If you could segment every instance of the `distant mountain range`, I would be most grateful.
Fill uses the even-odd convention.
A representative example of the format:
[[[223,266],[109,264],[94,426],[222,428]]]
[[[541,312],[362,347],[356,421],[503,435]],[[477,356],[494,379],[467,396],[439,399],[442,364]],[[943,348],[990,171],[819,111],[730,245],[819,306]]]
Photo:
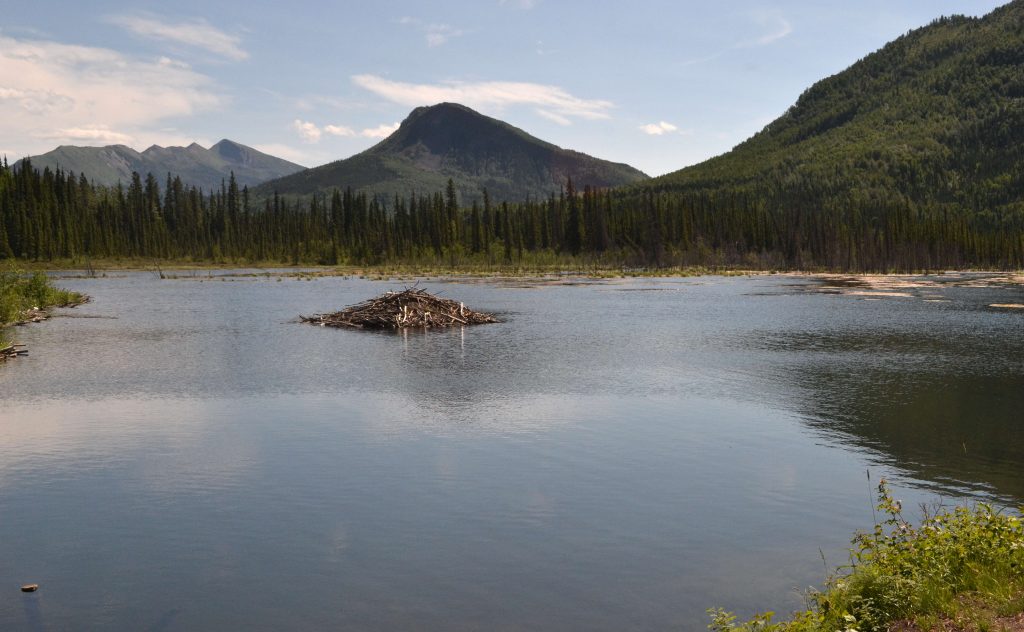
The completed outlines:
[[[87,178],[99,184],[111,185],[130,182],[132,172],[155,174],[162,186],[165,175],[179,176],[186,185],[192,185],[208,190],[220,187],[222,180],[227,180],[233,171],[239,186],[252,186],[271,179],[302,171],[304,167],[258,151],[250,147],[225,139],[206,149],[196,143],[183,147],[162,147],[154,145],[142,152],[123,145],[98,147],[61,146],[51,152],[30,158],[33,167],[41,170],[46,167],[85,174]]]
[[[517,201],[544,198],[560,189],[571,176],[576,186],[613,187],[647,180],[648,176],[629,165],[607,161],[562,148],[536,138],[522,130],[458,104],[444,103],[414,109],[395,133],[376,145],[352,157],[266,182],[255,190],[256,195],[280,194],[298,196],[348,187],[390,199],[395,195],[406,197],[412,193],[431,194],[445,189],[448,180],[452,179],[463,204],[479,199],[485,187],[493,200]]]

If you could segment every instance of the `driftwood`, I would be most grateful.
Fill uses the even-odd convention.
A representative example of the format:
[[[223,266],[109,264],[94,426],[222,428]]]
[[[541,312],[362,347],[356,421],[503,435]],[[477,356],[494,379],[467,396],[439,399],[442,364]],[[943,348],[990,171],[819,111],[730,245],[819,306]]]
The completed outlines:
[[[363,302],[334,313],[300,317],[303,322],[324,326],[375,329],[431,328],[443,328],[455,326],[500,322],[490,314],[471,311],[459,302],[438,297],[418,288],[408,288],[400,292],[387,292],[383,296]]]
[[[0,349],[0,361],[11,359],[28,354],[28,351],[25,347],[25,345],[10,345]]]
[[[16,326],[21,326],[48,320],[51,316],[50,312],[45,309],[41,309],[38,307],[33,307],[19,314],[18,320],[8,324]],[[0,347],[0,361],[3,361],[21,356],[28,355],[28,351],[24,345],[16,344],[11,344],[10,346]],[[81,294],[76,300],[63,305],[57,305],[54,307],[73,308],[88,302],[91,298]]]
[[[22,326],[28,324],[41,322],[47,320],[51,317],[48,311],[35,307],[33,307],[22,313],[16,321],[11,324],[17,326]]]

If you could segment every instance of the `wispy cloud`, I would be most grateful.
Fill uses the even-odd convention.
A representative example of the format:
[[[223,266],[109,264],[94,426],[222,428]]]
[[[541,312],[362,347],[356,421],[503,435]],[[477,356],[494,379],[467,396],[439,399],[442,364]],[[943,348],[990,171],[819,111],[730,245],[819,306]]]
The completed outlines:
[[[74,99],[49,89],[24,89],[5,87],[0,87],[0,101],[5,107],[11,107],[34,114],[45,114],[70,109],[74,104]]]
[[[729,52],[741,49],[752,48],[770,45],[787,37],[794,32],[794,28],[788,19],[778,14],[763,12],[756,12],[747,15],[747,19],[751,20],[766,32],[758,37],[737,42],[730,46],[707,55],[682,61],[680,65],[689,66],[700,64],[720,58]]]
[[[526,10],[532,9],[538,4],[538,0],[499,0],[499,4],[502,6],[506,6]]]
[[[721,51],[708,55],[696,58],[687,59],[680,62],[680,66],[692,66],[702,64],[722,57],[729,50],[734,50],[731,47],[730,49]]]
[[[250,56],[241,46],[241,39],[211,25],[201,18],[182,22],[171,22],[160,17],[135,15],[136,16],[111,16],[106,20],[142,37],[171,42],[201,49],[234,61],[246,60]]]
[[[535,51],[538,56],[545,56],[557,54],[561,50],[545,48],[543,40],[538,40],[535,47]]]
[[[566,126],[571,125],[571,120],[559,114],[538,108],[534,111],[542,117],[547,119],[559,125]]]
[[[559,86],[520,82],[466,82],[452,81],[435,84],[417,84],[392,81],[374,75],[364,74],[351,77],[354,84],[390,101],[408,106],[429,105],[447,101],[456,102],[475,108],[501,108],[514,105],[533,105],[537,113],[564,125],[575,118],[593,120],[610,118],[610,111],[615,105],[609,101],[576,97]]]
[[[164,119],[189,115],[221,106],[224,102],[210,78],[170,59],[144,60],[105,48],[73,45],[44,40],[22,39],[0,35],[0,101],[4,114],[0,119],[0,136],[7,144],[27,153],[52,148],[47,146],[52,139],[96,143],[136,141],[148,143],[166,140],[166,135],[155,125]]]
[[[428,46],[435,47],[443,45],[451,38],[461,36],[463,31],[445,24],[432,24],[427,27],[426,35],[425,35]]]
[[[745,48],[763,46],[769,45],[788,36],[793,32],[793,28],[790,22],[783,16],[760,13],[754,14],[753,18],[764,28],[768,30],[768,32],[752,40],[740,43],[735,46],[737,48]]]
[[[676,125],[663,121],[659,121],[661,122],[642,125],[639,129],[649,135],[655,135],[659,136],[678,131],[678,127]]]
[[[259,151],[288,160],[297,164],[308,166],[324,163],[330,159],[329,155],[313,152],[309,152],[280,143],[265,143],[263,144],[256,144],[252,146]]]
[[[332,96],[326,95],[315,95],[307,97],[300,98],[297,103],[300,108],[313,109],[319,107],[325,107],[337,110],[347,110],[358,109],[367,107],[367,103],[363,101],[347,97]]]
[[[398,129],[400,123],[382,124],[371,128],[367,128],[357,131],[351,127],[331,124],[321,127],[311,122],[297,119],[291,124],[293,128],[304,142],[312,144],[318,143],[322,138],[324,134],[340,137],[385,138]]]
[[[451,25],[442,23],[430,23],[417,18],[407,16],[399,19],[399,23],[413,27],[420,31],[424,34],[425,41],[428,47],[437,47],[446,44],[450,39],[463,35],[464,31]]]
[[[279,142],[263,142],[252,146],[257,151],[290,161],[298,165],[308,166],[322,164],[330,160],[330,156],[313,153],[308,153],[302,150],[294,148],[290,145]]]

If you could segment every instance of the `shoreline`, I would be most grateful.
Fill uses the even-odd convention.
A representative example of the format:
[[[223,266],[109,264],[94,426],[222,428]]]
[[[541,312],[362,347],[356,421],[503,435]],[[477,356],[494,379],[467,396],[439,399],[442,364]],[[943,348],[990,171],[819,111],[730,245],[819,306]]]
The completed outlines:
[[[52,317],[52,308],[73,308],[90,301],[90,296],[54,287],[50,278],[44,273],[37,270],[28,275],[21,270],[0,270],[0,362],[26,355],[28,352],[24,345],[17,344],[8,334],[8,330],[14,327],[45,321]]]
[[[525,278],[534,277],[625,278],[689,277],[700,276],[759,276],[778,275],[832,279],[880,280],[910,277],[945,277],[953,275],[1002,275],[1016,284],[1024,284],[1024,270],[979,268],[903,271],[855,271],[828,269],[762,269],[733,266],[691,266],[656,268],[578,264],[574,265],[444,265],[405,263],[371,265],[305,265],[271,261],[253,262],[242,261],[230,262],[163,261],[126,259],[104,259],[85,262],[78,260],[61,260],[41,262],[19,262],[20,267],[30,271],[63,272],[78,272],[78,278],[100,277],[109,272],[151,272],[163,277],[180,273],[225,270],[256,270],[283,276],[293,275],[385,277],[389,276],[446,277],[496,277]]]

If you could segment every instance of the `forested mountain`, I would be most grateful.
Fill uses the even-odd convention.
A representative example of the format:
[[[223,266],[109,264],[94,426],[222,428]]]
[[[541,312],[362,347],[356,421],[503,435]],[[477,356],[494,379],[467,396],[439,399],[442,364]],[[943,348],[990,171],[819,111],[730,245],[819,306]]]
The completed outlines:
[[[991,247],[1020,252],[1024,217],[1024,2],[1017,0],[981,18],[947,17],[910,32],[842,72],[816,83],[782,116],[727,154],[652,180],[633,193],[639,200],[650,189],[685,206],[698,206],[710,213],[734,215],[743,225],[766,224],[787,237],[788,242],[756,240],[739,228],[721,237],[741,250],[784,248],[792,264],[875,265],[874,261],[905,259],[908,265],[965,261],[964,254],[953,242],[967,243],[970,231],[1006,238]]]
[[[238,184],[252,186],[271,179],[301,171],[304,167],[258,151],[250,147],[225,139],[206,149],[196,143],[183,147],[162,147],[153,145],[141,153],[123,145],[99,147],[61,146],[50,152],[31,158],[31,163],[40,169],[47,167],[82,174],[99,185],[128,184],[134,172],[141,174],[151,173],[162,178],[169,173],[181,178],[186,185],[193,185],[208,191],[219,187],[233,172]]]
[[[645,174],[625,164],[608,162],[577,152],[563,149],[533,137],[522,130],[458,104],[444,103],[432,106],[416,108],[392,135],[364,152],[348,158],[266,183],[254,191],[257,196],[269,196],[276,192],[290,197],[348,187],[387,199],[444,190],[449,179],[453,180],[459,199],[466,203],[481,199],[481,191],[486,187],[492,198],[511,202],[544,198],[560,189],[570,177],[581,186],[610,187],[646,180]]]

